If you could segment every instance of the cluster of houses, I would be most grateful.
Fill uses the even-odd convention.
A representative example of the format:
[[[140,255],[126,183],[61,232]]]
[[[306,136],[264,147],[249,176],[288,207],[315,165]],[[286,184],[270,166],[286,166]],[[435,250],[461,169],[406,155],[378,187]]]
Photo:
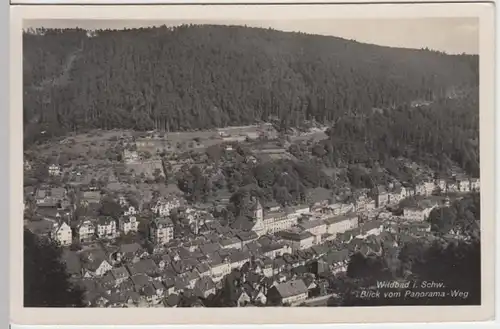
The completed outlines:
[[[431,230],[425,220],[438,203],[429,198],[437,191],[443,193],[479,191],[479,179],[456,177],[452,180],[438,180],[423,182],[412,187],[396,184],[381,186],[355,194],[349,201],[339,202],[320,200],[311,204],[288,207],[273,205],[263,206],[259,200],[254,200],[253,221],[235,222],[230,226],[224,226],[214,219],[208,208],[186,206],[178,197],[158,198],[146,208],[131,205],[124,195],[115,198],[122,211],[118,219],[108,216],[81,216],[75,221],[76,204],[87,207],[98,206],[103,199],[99,190],[87,190],[76,195],[61,187],[43,187],[31,192],[39,219],[26,221],[26,226],[34,233],[47,236],[65,246],[77,243],[84,247],[80,250],[65,249],[64,259],[75,282],[84,286],[88,304],[94,306],[119,307],[172,307],[184,305],[188,300],[191,306],[201,306],[224,287],[224,279],[230,277],[237,281],[234,305],[241,306],[248,304],[280,304],[299,305],[307,301],[310,297],[327,293],[327,284],[317,276],[321,273],[337,273],[345,271],[350,253],[358,251],[368,254],[381,252],[380,241],[387,240],[396,245],[400,239],[409,236],[420,236]],[[118,244],[115,240],[120,236],[132,236],[138,232],[140,217],[148,216],[147,237],[153,248],[149,249],[137,243]],[[390,209],[404,200],[416,196],[424,197],[421,201],[405,206],[401,214],[395,215]],[[171,214],[174,209],[182,209],[182,218],[172,221]],[[179,231],[179,219],[187,225],[189,232]]]
[[[449,181],[441,179],[430,181],[425,181],[411,187],[406,187],[401,184],[392,184],[388,186],[378,186],[369,191],[362,191],[355,196],[351,202],[343,203],[326,200],[320,200],[311,206],[307,205],[283,209],[278,206],[267,207],[266,212],[258,200],[254,210],[254,223],[252,230],[259,236],[278,233],[292,245],[298,248],[307,248],[311,246],[335,239],[337,235],[358,227],[360,216],[366,221],[365,225],[371,225],[377,221],[370,221],[376,219],[392,218],[393,214],[384,210],[389,206],[397,207],[401,201],[410,198],[422,197],[425,199],[404,205],[402,218],[408,221],[421,222],[428,218],[431,211],[440,205],[437,201],[432,199],[432,195],[437,192],[442,193],[479,191],[480,187],[479,179],[471,179],[464,177],[457,177]],[[309,220],[303,221],[304,217]]]

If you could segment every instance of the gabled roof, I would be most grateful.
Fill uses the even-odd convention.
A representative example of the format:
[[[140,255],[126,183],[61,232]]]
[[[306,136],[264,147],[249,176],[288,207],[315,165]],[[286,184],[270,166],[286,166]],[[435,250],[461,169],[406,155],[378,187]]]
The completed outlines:
[[[230,261],[233,263],[239,262],[243,261],[248,260],[252,257],[251,256],[249,252],[241,251],[238,251],[231,253],[229,256]]]
[[[316,220],[310,220],[302,222],[299,226],[300,227],[305,230],[314,228],[326,224],[324,220],[318,219]]]
[[[149,284],[142,288],[142,292],[145,296],[150,297],[156,295],[156,291],[152,285],[153,284]]]
[[[272,242],[272,243],[264,245],[261,249],[262,253],[265,253],[280,250],[284,248],[285,246],[285,244],[284,243]]]
[[[52,230],[54,226],[54,222],[47,220],[40,220],[38,221],[29,221],[26,225],[29,231],[30,231],[34,234],[38,235],[42,235],[49,234]]]
[[[223,238],[220,242],[220,245],[224,247],[225,246],[241,243],[241,240],[235,237],[229,237],[224,239]]]
[[[356,218],[359,216],[354,213],[349,213],[349,214],[332,217],[325,219],[325,222],[330,225],[335,223],[339,223],[347,220],[351,220]]]
[[[231,224],[231,228],[239,230],[248,231],[250,231],[253,227],[255,223],[249,218],[241,216],[238,216],[234,222],[232,223]]]
[[[207,291],[215,288],[215,284],[211,278],[209,277],[204,277],[202,278],[196,282],[195,287],[196,288],[203,292],[205,292]]]
[[[98,269],[104,261],[107,261],[107,256],[104,250],[103,250],[99,248],[95,248],[97,249],[88,250],[82,253],[83,259],[83,267],[89,270],[94,271]]]
[[[146,274],[150,275],[158,272],[159,270],[157,266],[153,260],[151,259],[143,259],[135,263],[127,266],[131,275],[140,274]]]
[[[178,274],[183,273],[189,270],[191,267],[186,261],[182,260],[177,260],[179,261],[172,261],[171,266],[172,264],[172,269]]]
[[[152,284],[155,290],[165,289],[165,287],[163,283],[160,281],[154,280],[153,279]]]
[[[143,251],[143,248],[137,243],[133,243],[129,244],[124,244],[120,245],[120,252],[125,253],[129,253],[136,254]]]
[[[312,234],[306,231],[299,232],[285,231],[281,231],[283,232],[279,232],[279,234],[283,239],[288,240],[295,241],[299,241],[304,240],[311,237],[315,237]]]
[[[82,192],[81,198],[85,200],[100,200],[101,198],[101,192],[99,191],[86,191]]]
[[[109,225],[114,222],[114,219],[111,217],[108,216],[104,217],[100,217],[97,222],[97,225],[105,225],[105,226]]]
[[[282,283],[275,286],[281,298],[287,298],[292,296],[296,296],[301,294],[308,293],[308,289],[303,280],[293,280],[286,282]]]
[[[166,305],[164,306],[172,307],[177,306],[180,300],[180,297],[176,294],[171,294],[166,298],[164,304]]]
[[[62,199],[65,197],[66,193],[66,189],[61,187],[54,187],[56,188],[52,188],[50,191],[51,196],[56,199]]]
[[[323,245],[316,245],[312,247],[311,246],[312,251],[318,256],[320,256],[328,252],[329,250],[329,248],[327,246]]]
[[[323,260],[330,264],[334,264],[336,263],[343,262],[349,259],[349,250],[345,249],[344,249],[336,251],[332,251],[327,254],[323,257]]]
[[[180,273],[180,277],[184,278],[189,281],[191,281],[199,279],[199,275],[194,271],[188,271],[181,274]]]
[[[125,267],[123,266],[120,267],[111,269],[111,272],[115,279],[120,279],[127,278],[129,277],[129,273]]]
[[[151,282],[151,278],[148,276],[144,274],[137,274],[130,277],[136,289],[140,289],[145,286],[149,284]]]
[[[207,263],[203,262],[200,262],[196,267],[196,269],[200,274],[205,273],[210,271],[210,267]]]
[[[173,226],[173,223],[170,218],[166,217],[156,217],[152,222],[152,226],[156,228],[159,228],[167,226]]]
[[[382,222],[378,220],[371,220],[373,221],[369,221],[363,224],[361,228],[362,228],[363,232],[366,232],[379,227],[382,225]]]
[[[243,250],[248,250],[251,254],[256,255],[260,254],[260,251],[261,247],[259,243],[255,241],[251,241],[253,242],[248,243],[245,245]]]
[[[243,242],[253,240],[258,238],[258,236],[255,232],[251,231],[247,232],[239,232],[235,235]]]

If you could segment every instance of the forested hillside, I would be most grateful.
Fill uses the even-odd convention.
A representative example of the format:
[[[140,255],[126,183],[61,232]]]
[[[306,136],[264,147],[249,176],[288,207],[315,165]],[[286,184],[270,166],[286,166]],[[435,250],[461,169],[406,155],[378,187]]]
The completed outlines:
[[[281,32],[269,29],[217,26],[182,26],[175,28],[160,27],[117,31],[98,31],[92,35],[83,30],[47,30],[27,31],[24,35],[24,108],[25,140],[33,140],[42,129],[51,135],[94,128],[131,128],[139,130],[159,129],[171,131],[212,128],[218,126],[249,124],[259,120],[280,119],[285,126],[293,126],[308,119],[332,123],[340,119],[353,120],[349,125],[354,129],[367,129],[367,137],[383,121],[382,129],[390,140],[403,142],[413,136],[433,152],[440,149],[443,134],[434,136],[419,129],[425,127],[427,131],[449,131],[460,120],[459,128],[450,132],[452,138],[461,134],[463,129],[477,133],[476,119],[478,112],[477,101],[450,119],[454,104],[446,103],[448,110],[439,116],[444,120],[435,122],[431,112],[418,112],[402,119],[404,109],[416,101],[452,100],[478,88],[478,56],[448,55],[432,51],[400,49],[368,45],[333,37]],[[373,108],[399,110],[393,114],[384,111],[387,120],[363,118],[359,113],[371,113]],[[418,124],[408,131],[394,124]],[[336,153],[329,152],[329,161],[333,161]],[[466,138],[455,143],[470,143]],[[432,111],[440,111],[439,105],[435,105]],[[425,126],[434,121],[432,127]]]

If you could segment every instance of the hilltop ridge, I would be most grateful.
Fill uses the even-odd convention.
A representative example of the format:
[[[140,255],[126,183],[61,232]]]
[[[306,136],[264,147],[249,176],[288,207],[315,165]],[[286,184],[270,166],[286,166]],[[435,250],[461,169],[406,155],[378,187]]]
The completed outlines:
[[[54,134],[96,128],[104,129],[121,128],[125,129],[179,131],[245,124],[278,116],[288,127],[308,119],[329,122],[348,112],[370,110],[374,108],[389,108],[417,100],[434,100],[457,90],[478,88],[478,57],[471,55],[449,55],[431,51],[390,48],[365,44],[334,37],[233,26],[184,26],[173,28],[164,27],[123,30],[99,30],[89,35],[82,29],[58,30],[44,29],[39,33],[24,33],[24,102],[25,138],[42,130]]]

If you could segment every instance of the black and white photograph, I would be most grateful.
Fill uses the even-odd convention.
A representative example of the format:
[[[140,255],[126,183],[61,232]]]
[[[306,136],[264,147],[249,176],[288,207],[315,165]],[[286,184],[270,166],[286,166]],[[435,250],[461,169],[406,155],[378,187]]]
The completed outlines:
[[[28,308],[246,308],[257,307],[332,308],[406,306],[482,306],[482,211],[485,207],[480,185],[494,176],[481,177],[480,142],[480,18],[450,16],[413,18],[233,19],[24,19],[22,34],[23,274],[23,307]]]

